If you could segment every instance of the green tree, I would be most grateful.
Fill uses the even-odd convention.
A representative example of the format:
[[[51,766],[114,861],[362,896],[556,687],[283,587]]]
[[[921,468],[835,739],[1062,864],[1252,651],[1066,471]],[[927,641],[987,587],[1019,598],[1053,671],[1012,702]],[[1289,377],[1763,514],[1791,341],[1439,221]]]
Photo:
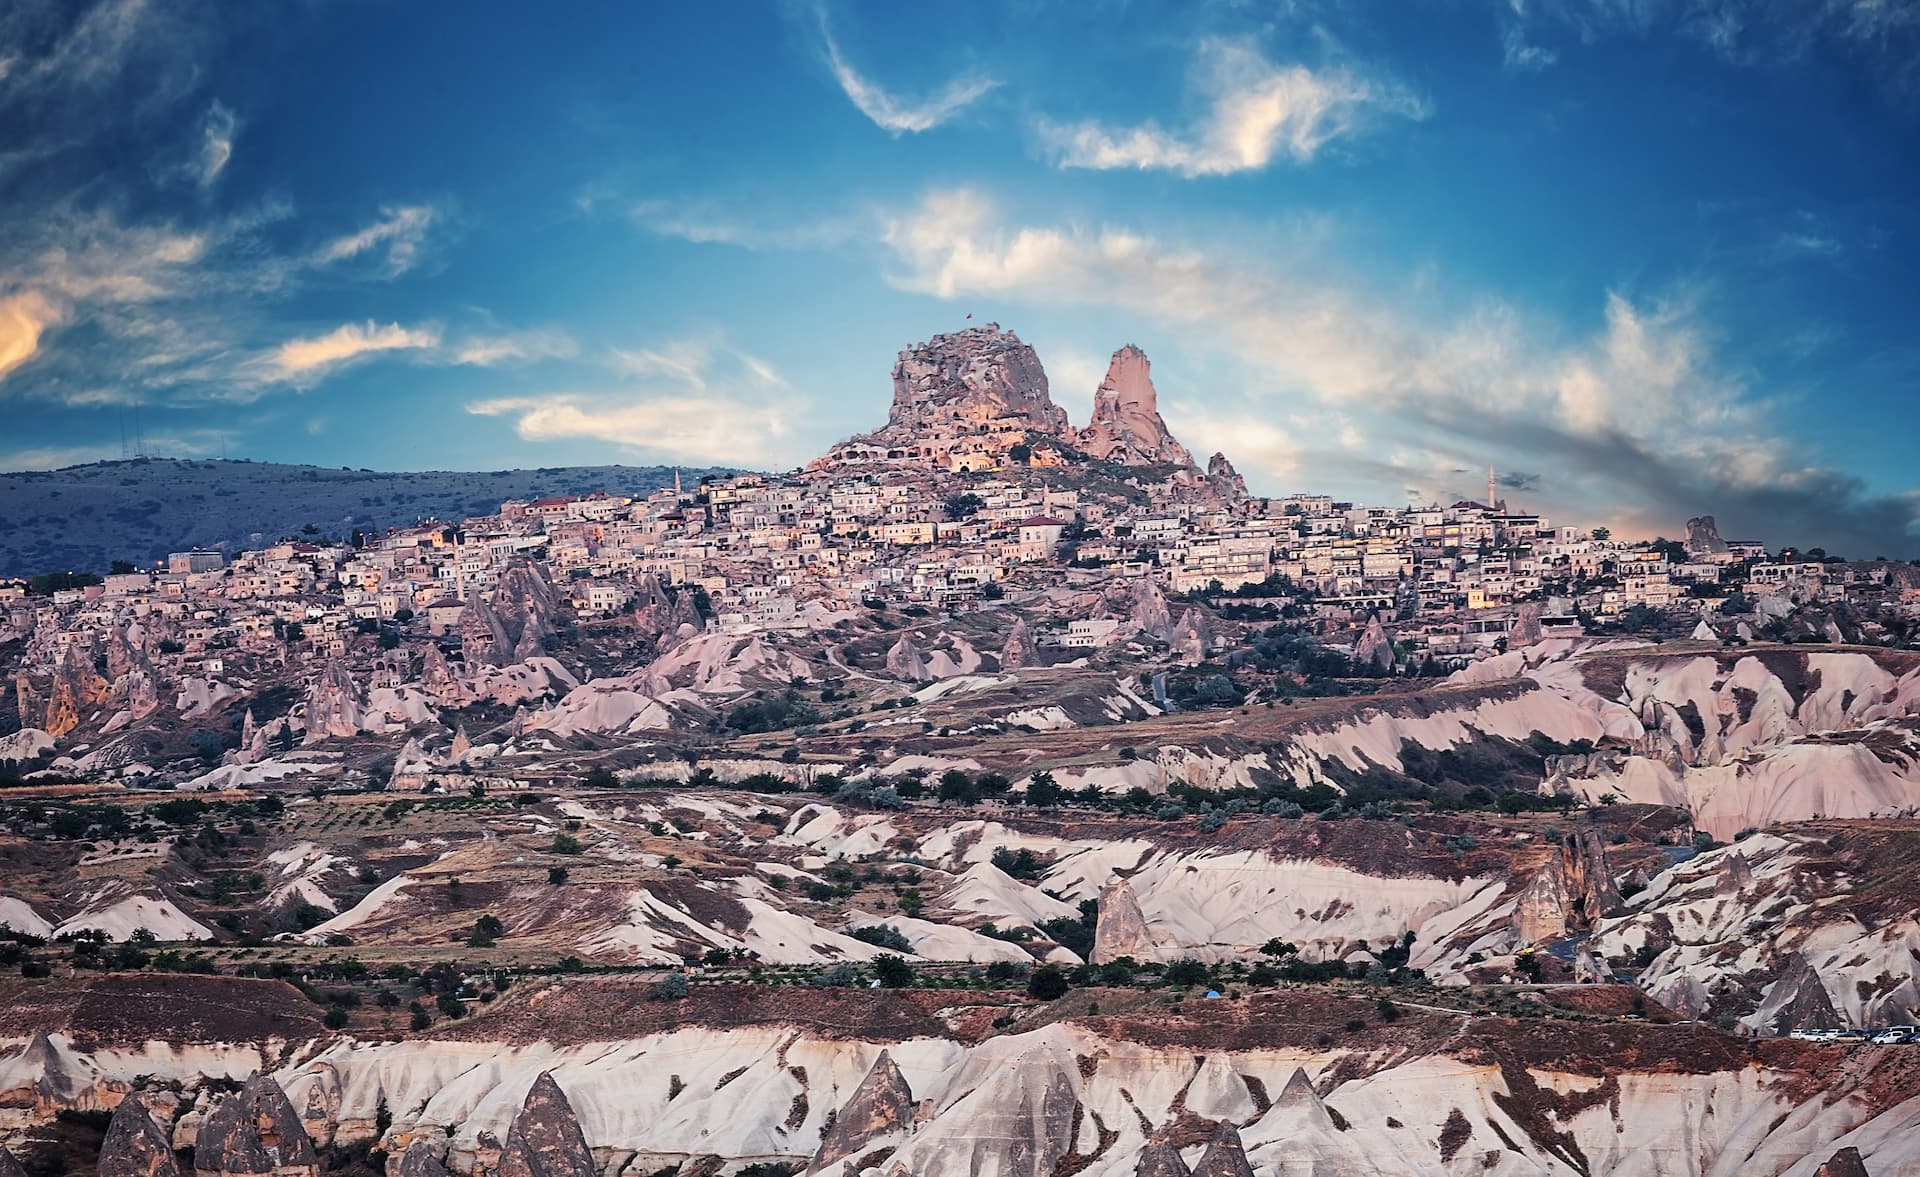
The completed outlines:
[[[903,988],[912,986],[914,975],[911,966],[902,957],[891,954],[881,954],[872,961],[873,973],[885,988]]]
[[[1060,804],[1064,797],[1064,791],[1050,771],[1040,770],[1032,774],[1026,786],[1025,795],[1028,804],[1040,808],[1051,808]]]

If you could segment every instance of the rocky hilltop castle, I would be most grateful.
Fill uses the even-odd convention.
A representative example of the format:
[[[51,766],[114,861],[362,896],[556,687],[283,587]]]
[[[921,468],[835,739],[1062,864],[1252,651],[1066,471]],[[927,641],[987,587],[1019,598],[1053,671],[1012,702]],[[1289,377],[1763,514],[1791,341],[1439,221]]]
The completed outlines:
[[[1074,428],[1064,409],[1052,402],[1046,372],[1033,348],[996,323],[936,336],[900,353],[892,373],[893,399],[886,426],[836,445],[807,468],[815,472],[865,466],[885,466],[956,473],[983,472],[1011,464],[1062,466],[1088,459],[1129,466],[1170,468],[1168,474],[1206,481],[1228,498],[1244,497],[1244,485],[1224,455],[1214,454],[1204,475],[1160,415],[1147,355],[1131,343],[1116,351],[1096,394],[1092,421],[1084,428]]]

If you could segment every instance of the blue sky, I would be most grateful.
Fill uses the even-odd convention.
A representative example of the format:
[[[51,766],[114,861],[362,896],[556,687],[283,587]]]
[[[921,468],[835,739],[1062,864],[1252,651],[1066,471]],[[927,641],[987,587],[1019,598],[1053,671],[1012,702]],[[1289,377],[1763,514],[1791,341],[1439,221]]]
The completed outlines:
[[[1714,512],[1726,533],[1866,555],[1920,556],[1920,425],[1920,8],[1887,0],[1300,0],[1271,4],[409,4],[322,0],[270,5],[152,0],[14,0],[0,24],[0,469],[114,459],[136,424],[149,452],[405,469],[641,462],[789,467],[884,419],[895,352],[972,317],[1013,327],[1040,352],[1058,401],[1083,422],[1109,353],[1132,341],[1151,355],[1164,416],[1190,449],[1227,452],[1260,493],[1313,490],[1379,503],[1472,495],[1494,463],[1515,503],[1648,535]]]

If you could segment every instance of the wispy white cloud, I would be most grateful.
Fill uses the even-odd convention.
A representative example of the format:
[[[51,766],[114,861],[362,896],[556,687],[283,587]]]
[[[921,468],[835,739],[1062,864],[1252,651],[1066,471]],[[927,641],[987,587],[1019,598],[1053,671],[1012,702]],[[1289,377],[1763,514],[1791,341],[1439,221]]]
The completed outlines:
[[[842,213],[809,220],[797,220],[777,225],[767,223],[755,216],[695,202],[650,199],[633,204],[628,211],[635,223],[652,233],[698,244],[719,244],[754,250],[792,250],[833,248],[863,236],[870,236],[878,216]]]
[[[384,250],[385,268],[390,277],[403,274],[417,262],[426,236],[440,216],[434,207],[425,205],[383,207],[379,219],[359,230],[334,239],[316,251],[315,260],[320,264],[329,264]]]
[[[729,345],[718,331],[640,348],[616,349],[608,353],[607,365],[629,382],[619,387],[481,400],[465,406],[470,414],[513,418],[516,434],[529,441],[590,440],[606,442],[660,456],[731,465],[770,465],[794,459],[788,448],[796,420],[806,420],[806,402],[795,395],[789,380],[765,359]]]
[[[302,384],[311,382],[343,365],[378,353],[436,348],[440,343],[439,332],[433,328],[405,328],[394,322],[382,326],[369,321],[363,324],[345,324],[319,336],[289,340],[275,348],[266,356],[261,371],[264,379]]]
[[[568,333],[555,329],[544,328],[521,331],[496,331],[468,336],[451,347],[448,358],[455,364],[483,367],[532,362],[545,359],[568,358],[578,354],[578,345]]]
[[[1191,178],[1262,170],[1279,158],[1308,162],[1330,141],[1359,132],[1371,117],[1382,114],[1417,119],[1427,117],[1428,105],[1399,82],[1383,77],[1367,77],[1343,66],[1320,69],[1274,63],[1251,42],[1214,39],[1202,43],[1193,72],[1193,85],[1206,111],[1187,129],[1170,130],[1153,121],[1120,129],[1093,120],[1067,124],[1041,119],[1036,130],[1044,150],[1059,167],[1101,170],[1166,170]]]
[[[1853,55],[1883,86],[1911,97],[1920,87],[1920,7],[1903,0],[1537,0],[1497,0],[1503,12],[1503,36],[1512,65],[1513,45],[1538,40],[1532,34],[1560,32],[1590,43],[1611,36],[1674,36],[1694,41],[1729,63],[1751,68],[1800,61],[1821,46]]]
[[[778,461],[780,450],[776,443],[790,431],[786,414],[777,405],[749,403],[720,397],[652,396],[638,401],[620,393],[562,394],[534,397],[492,399],[468,404],[467,411],[476,415],[513,417],[516,434],[527,441],[589,440],[607,442],[649,453],[707,463],[756,466]]]
[[[878,126],[894,135],[923,132],[942,125],[998,86],[998,80],[979,74],[963,74],[952,79],[936,92],[918,100],[903,98],[891,93],[857,71],[846,59],[826,20],[825,9],[819,9],[820,32],[830,68],[837,83],[856,108]]]
[[[234,142],[239,129],[239,120],[232,110],[216,99],[210,106],[202,120],[201,137],[193,170],[197,183],[203,188],[211,186],[225,169],[233,154]]]

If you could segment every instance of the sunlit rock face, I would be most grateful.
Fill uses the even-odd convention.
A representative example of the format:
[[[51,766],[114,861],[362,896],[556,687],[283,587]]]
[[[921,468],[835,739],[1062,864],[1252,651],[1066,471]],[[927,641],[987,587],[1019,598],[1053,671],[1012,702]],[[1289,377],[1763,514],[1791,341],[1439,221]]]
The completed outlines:
[[[1068,429],[1067,413],[1051,400],[1046,374],[1035,351],[1010,331],[991,324],[936,337],[902,352],[893,370],[893,399],[883,436],[924,437],[955,426],[979,426],[1002,420],[1051,437],[1064,435]]]
[[[1080,448],[1092,456],[1129,465],[1193,465],[1192,455],[1174,439],[1157,409],[1157,394],[1151,380],[1149,359],[1138,347],[1129,344],[1114,353],[1107,373],[1096,393],[1091,424],[1079,433]]]

